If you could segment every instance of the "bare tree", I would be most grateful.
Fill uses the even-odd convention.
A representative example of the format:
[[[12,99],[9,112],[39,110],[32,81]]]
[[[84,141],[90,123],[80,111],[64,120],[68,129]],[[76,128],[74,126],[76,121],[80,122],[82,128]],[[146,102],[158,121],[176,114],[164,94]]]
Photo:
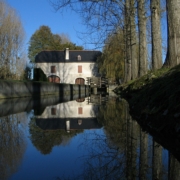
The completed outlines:
[[[98,47],[102,47],[106,42],[107,37],[108,37],[114,33],[116,33],[118,28],[123,29],[124,39],[120,44],[124,43],[124,82],[140,77],[147,73],[148,67],[148,53],[150,48],[147,49],[147,17],[146,13],[149,13],[151,10],[151,23],[152,31],[151,35],[152,57],[152,68],[155,69],[161,68],[162,64],[162,46],[161,17],[160,0],[112,0],[108,0],[104,1],[98,0],[63,0],[61,1],[49,0],[54,9],[58,11],[63,9],[64,7],[68,7],[80,14],[84,23],[87,27],[87,31],[85,34],[89,37],[90,41],[89,42],[94,44]],[[136,16],[136,2],[137,6],[138,18]],[[137,37],[136,29],[138,29],[138,35]],[[83,34],[83,39],[87,40]],[[138,24],[136,24],[136,19],[138,20]],[[137,43],[140,46],[137,49]],[[138,53],[139,53],[139,57],[137,58]],[[145,8],[148,6],[148,9]]]
[[[25,67],[25,61],[26,59],[24,45],[24,31],[20,20],[15,11],[10,7],[2,0],[0,0],[0,25],[1,23],[0,30],[0,78],[3,79],[19,79]]]
[[[106,1],[82,0],[76,1],[78,0],[63,0],[61,1],[49,0],[50,3],[56,11],[58,11],[62,12],[65,7],[69,8],[74,11],[78,13],[82,18],[82,22],[86,27],[86,32],[80,32],[81,34],[81,38],[88,43],[93,44],[98,48],[103,46],[108,36],[113,33],[116,33],[116,29],[123,26],[123,18],[122,14],[124,5],[123,6],[123,1],[118,1],[116,0],[112,1],[110,0]]]

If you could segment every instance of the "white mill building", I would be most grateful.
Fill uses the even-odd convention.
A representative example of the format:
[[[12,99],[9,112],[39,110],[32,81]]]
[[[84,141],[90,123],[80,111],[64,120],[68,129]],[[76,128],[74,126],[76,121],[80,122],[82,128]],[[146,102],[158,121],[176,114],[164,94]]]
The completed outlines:
[[[98,73],[98,68],[96,62],[97,62],[97,58],[101,55],[101,51],[80,50],[70,50],[66,47],[65,51],[43,51],[38,54],[37,55],[35,59],[36,67],[37,68],[41,68],[51,83],[52,82],[60,83],[75,84],[87,84],[86,81],[87,77],[99,76]]]

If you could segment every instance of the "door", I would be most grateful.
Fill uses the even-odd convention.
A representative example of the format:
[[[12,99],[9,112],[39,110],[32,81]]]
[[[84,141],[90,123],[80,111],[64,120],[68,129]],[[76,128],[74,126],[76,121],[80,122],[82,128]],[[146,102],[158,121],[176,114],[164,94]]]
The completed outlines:
[[[58,76],[52,75],[48,77],[49,82],[58,83],[60,83],[60,78]]]
[[[84,85],[85,84],[85,80],[82,78],[78,78],[75,80],[75,84],[79,84]]]

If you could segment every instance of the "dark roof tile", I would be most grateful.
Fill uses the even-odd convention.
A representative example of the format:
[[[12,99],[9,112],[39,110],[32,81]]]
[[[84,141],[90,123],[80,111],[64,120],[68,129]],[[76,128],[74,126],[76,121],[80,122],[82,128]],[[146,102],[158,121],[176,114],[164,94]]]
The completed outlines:
[[[38,54],[35,58],[35,62],[38,63],[48,62],[46,63],[54,62],[71,62],[95,62],[97,61],[97,57],[101,55],[101,53],[100,51],[76,50],[69,50],[69,60],[65,60],[65,51],[43,51]],[[77,57],[79,55],[81,56],[81,60],[78,60]]]

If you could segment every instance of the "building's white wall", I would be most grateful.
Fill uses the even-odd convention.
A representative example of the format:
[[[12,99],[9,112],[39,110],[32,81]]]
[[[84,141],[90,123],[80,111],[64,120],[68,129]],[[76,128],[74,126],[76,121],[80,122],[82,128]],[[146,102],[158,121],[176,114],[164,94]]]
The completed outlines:
[[[84,102],[71,101],[63,103],[61,103],[57,105],[53,106],[48,106],[44,111],[41,116],[35,116],[38,118],[46,118],[44,119],[53,118],[85,118],[96,117],[95,106],[93,105],[87,104],[87,100],[86,98]],[[51,113],[51,109],[54,108],[56,109],[56,115],[52,115]],[[82,114],[79,114],[78,112],[78,108],[81,107],[82,107]]]
[[[75,63],[36,63],[36,67],[39,68],[41,68],[48,78],[51,75],[55,75],[59,77],[60,77],[60,83],[64,83],[75,84],[75,80],[78,78],[83,78],[85,81],[87,77],[91,77],[96,75],[97,73],[97,68],[95,63],[82,63],[79,62]],[[56,66],[56,73],[52,74],[51,71],[51,66]],[[81,65],[82,67],[82,73],[78,73],[78,66]]]

